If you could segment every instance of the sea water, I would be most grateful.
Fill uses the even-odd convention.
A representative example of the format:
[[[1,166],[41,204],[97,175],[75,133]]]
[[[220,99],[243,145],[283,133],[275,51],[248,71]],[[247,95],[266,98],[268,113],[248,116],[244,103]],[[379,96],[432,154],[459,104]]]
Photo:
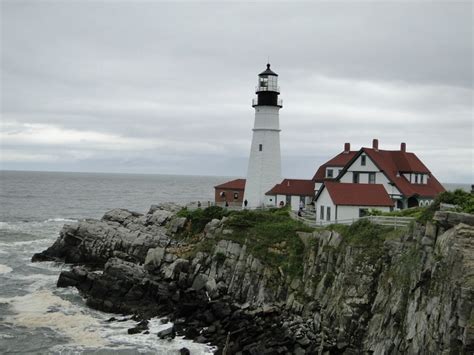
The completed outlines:
[[[32,255],[45,249],[55,241],[62,226],[84,218],[99,218],[107,211],[114,208],[125,208],[139,212],[146,212],[151,204],[170,201],[184,204],[190,201],[201,201],[204,205],[214,197],[213,186],[229,179],[223,177],[75,173],[26,172],[0,171],[0,354],[17,353],[55,353],[60,354],[81,353],[108,354],[123,353],[175,354],[184,346],[194,354],[203,354],[212,352],[212,347],[179,338],[170,341],[158,339],[156,332],[170,326],[155,319],[150,320],[150,334],[129,335],[126,331],[137,323],[123,316],[96,311],[86,307],[83,299],[75,288],[55,288],[60,270],[69,269],[70,265],[51,262],[30,263]],[[113,316],[124,321],[107,322]]]

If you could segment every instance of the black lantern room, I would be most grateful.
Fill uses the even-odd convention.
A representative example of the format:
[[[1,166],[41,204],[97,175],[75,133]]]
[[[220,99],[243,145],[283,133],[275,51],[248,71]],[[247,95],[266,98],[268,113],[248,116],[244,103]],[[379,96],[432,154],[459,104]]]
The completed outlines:
[[[257,98],[253,100],[253,107],[258,106],[273,106],[282,107],[282,100],[277,97],[280,93],[280,89],[278,85],[278,75],[270,69],[270,64],[268,63],[266,68],[263,72],[258,75],[258,84],[256,90]]]

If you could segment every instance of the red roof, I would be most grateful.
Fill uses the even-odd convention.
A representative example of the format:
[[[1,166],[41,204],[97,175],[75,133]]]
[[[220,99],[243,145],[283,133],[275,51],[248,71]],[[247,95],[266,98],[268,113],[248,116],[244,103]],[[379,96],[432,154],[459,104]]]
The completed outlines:
[[[266,193],[266,195],[288,195],[309,196],[314,196],[314,180],[290,179],[284,179],[281,183],[274,186],[271,190]]]
[[[342,183],[330,181],[324,182],[324,186],[327,190],[332,200],[335,205],[366,206],[394,206],[394,203],[387,193],[383,185],[379,184],[368,184],[346,183]]]
[[[348,152],[342,152],[336,156],[319,167],[312,179],[315,182],[321,182],[325,181],[326,177],[326,167],[344,167],[359,151],[350,151]]]
[[[414,153],[399,151],[375,150],[371,148],[362,148],[361,151],[365,152],[378,168],[385,173],[387,177],[391,180],[402,194],[408,197],[415,195],[423,197],[433,197],[444,191],[444,188]],[[405,173],[421,173],[430,175],[426,184],[416,184],[410,183],[402,174]]]
[[[245,188],[246,179],[237,179],[224,183],[213,187],[216,189],[225,189],[240,190],[244,190]]]

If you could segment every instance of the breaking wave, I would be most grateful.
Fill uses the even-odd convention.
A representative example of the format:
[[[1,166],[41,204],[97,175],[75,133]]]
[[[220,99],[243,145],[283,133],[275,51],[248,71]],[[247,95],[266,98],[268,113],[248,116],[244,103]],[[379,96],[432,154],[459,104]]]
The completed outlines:
[[[10,267],[6,265],[0,264],[0,274],[5,274],[10,273],[13,269]]]

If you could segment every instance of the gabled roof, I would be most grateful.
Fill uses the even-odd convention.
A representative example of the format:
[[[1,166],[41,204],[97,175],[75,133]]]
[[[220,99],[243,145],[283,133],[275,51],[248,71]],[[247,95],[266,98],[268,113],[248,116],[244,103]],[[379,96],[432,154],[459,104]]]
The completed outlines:
[[[312,180],[294,179],[284,179],[281,183],[276,185],[270,190],[265,195],[284,195],[305,196],[314,196],[314,183]]]
[[[344,167],[359,151],[349,151],[347,152],[342,152],[336,156],[319,167],[312,179],[315,182],[322,182],[326,180],[326,167]]]
[[[444,188],[414,153],[400,151],[376,150],[372,148],[362,148],[351,160],[345,167],[343,174],[361,154],[365,153],[396,187],[402,194],[408,197],[415,195],[423,197],[433,197],[444,191]],[[411,184],[403,175],[403,173],[419,173],[428,174],[429,178],[426,184]]]
[[[335,205],[358,206],[394,206],[394,203],[387,193],[383,185],[379,184],[366,184],[346,183],[342,183],[331,181],[326,181],[318,193],[316,201],[324,188],[326,188],[332,200]]]
[[[224,183],[213,187],[216,189],[225,189],[240,190],[244,190],[245,188],[246,179],[237,179]]]

